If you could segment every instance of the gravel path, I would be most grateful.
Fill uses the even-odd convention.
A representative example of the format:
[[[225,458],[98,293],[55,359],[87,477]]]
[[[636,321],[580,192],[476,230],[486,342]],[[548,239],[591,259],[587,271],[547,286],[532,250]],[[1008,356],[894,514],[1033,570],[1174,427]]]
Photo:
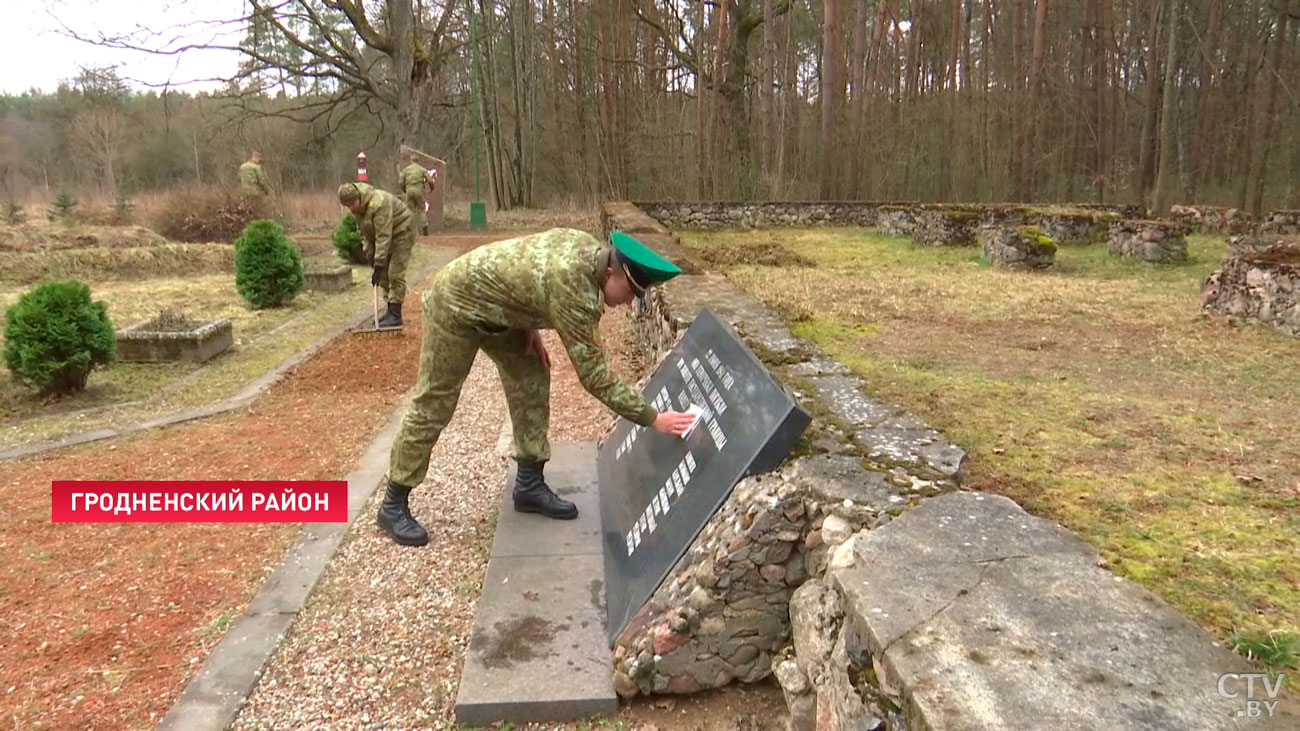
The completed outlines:
[[[382,728],[437,728],[450,726],[458,681],[487,562],[508,463],[496,450],[500,429],[507,416],[504,396],[491,361],[480,355],[463,389],[457,413],[435,447],[429,477],[412,496],[413,511],[430,532],[430,544],[422,549],[401,549],[380,533],[372,518],[383,492],[379,491],[350,531],[321,584],[280,649],[233,727],[240,729]],[[609,411],[583,391],[554,333],[547,333],[554,366],[552,393],[552,441],[596,440],[610,422]],[[630,330],[621,311],[604,317],[601,332],[607,343],[625,342]],[[616,370],[631,377],[625,349],[614,347],[611,357]]]

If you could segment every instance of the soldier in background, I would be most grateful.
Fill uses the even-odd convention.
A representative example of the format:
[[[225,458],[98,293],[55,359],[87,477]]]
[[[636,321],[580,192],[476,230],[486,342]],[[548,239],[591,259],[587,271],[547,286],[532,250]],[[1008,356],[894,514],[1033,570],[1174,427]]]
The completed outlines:
[[[415,229],[420,231],[422,235],[428,235],[428,225],[425,213],[426,209],[426,194],[433,189],[434,179],[426,169],[414,161],[414,157],[409,151],[402,154],[402,162],[407,163],[400,173],[400,187],[405,197],[406,202],[413,215]]]
[[[271,192],[261,165],[262,157],[259,152],[253,152],[250,159],[241,165],[238,172],[241,192],[247,196],[257,198],[266,198],[270,196]]]
[[[378,328],[402,328],[402,303],[406,294],[406,272],[414,244],[413,215],[404,203],[394,195],[364,183],[345,183],[338,188],[339,202],[355,215],[366,242],[365,248],[373,266],[371,285],[382,287],[388,311],[378,322]]]

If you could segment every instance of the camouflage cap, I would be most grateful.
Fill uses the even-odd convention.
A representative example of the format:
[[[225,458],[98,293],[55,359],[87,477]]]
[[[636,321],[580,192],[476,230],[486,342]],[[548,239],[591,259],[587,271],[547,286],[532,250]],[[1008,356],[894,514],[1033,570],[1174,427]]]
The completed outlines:
[[[356,183],[349,182],[339,186],[338,193],[340,204],[347,205],[350,201],[358,200],[362,197],[362,193],[359,187]]]
[[[618,261],[626,275],[635,293],[641,295],[649,287],[669,280],[681,273],[681,269],[634,238],[620,231],[616,231],[611,234],[611,241]]]

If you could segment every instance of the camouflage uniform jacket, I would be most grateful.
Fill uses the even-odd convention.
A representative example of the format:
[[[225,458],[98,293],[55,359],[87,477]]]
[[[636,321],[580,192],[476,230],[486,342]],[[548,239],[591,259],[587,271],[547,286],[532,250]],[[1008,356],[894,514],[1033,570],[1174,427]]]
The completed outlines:
[[[246,193],[256,195],[268,195],[270,191],[261,166],[249,160],[243,163],[239,169],[239,177],[241,190]]]
[[[600,278],[610,248],[581,230],[559,228],[532,235],[497,242],[476,249],[454,260],[439,274],[437,284],[455,323],[488,332],[510,329],[556,329],[584,388],[617,414],[642,426],[650,426],[658,412],[632,387],[612,373],[597,339],[598,325],[606,304]]]
[[[405,202],[390,193],[359,182],[364,207],[362,213],[357,215],[359,227],[367,239],[367,250],[373,250],[373,260],[375,268],[383,268],[388,262],[391,245],[395,238],[412,235],[412,214]]]
[[[428,182],[427,171],[417,163],[412,163],[402,169],[400,186],[405,196],[413,198],[423,196],[427,193]]]

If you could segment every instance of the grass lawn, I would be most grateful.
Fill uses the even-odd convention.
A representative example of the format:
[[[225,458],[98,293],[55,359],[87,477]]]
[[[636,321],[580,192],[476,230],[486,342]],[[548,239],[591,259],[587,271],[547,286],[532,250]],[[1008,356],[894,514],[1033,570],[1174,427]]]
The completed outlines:
[[[732,280],[782,313],[797,334],[820,346],[864,377],[872,396],[897,403],[921,416],[969,453],[967,486],[1009,496],[1035,514],[1059,521],[1097,546],[1112,570],[1150,588],[1225,642],[1235,633],[1275,633],[1274,641],[1300,643],[1300,369],[1300,340],[1264,326],[1240,326],[1201,314],[1199,286],[1218,265],[1227,244],[1220,238],[1190,237],[1190,264],[1160,266],[1109,257],[1104,245],[1060,249],[1054,269],[1030,273],[1009,272],[982,264],[975,248],[929,248],[867,229],[824,229],[684,234],[682,242],[706,256],[709,248],[777,244],[812,260],[813,266],[763,266],[739,256],[723,267]],[[1274,661],[1284,667],[1296,658],[1295,644]]]
[[[188,277],[88,280],[93,298],[107,302],[109,315],[116,328],[122,328],[169,308],[195,318],[231,318],[236,342],[231,350],[208,363],[201,378],[181,379],[199,368],[193,364],[156,365],[119,363],[91,374],[86,392],[46,404],[6,375],[0,379],[0,447],[134,421],[150,415],[199,406],[225,398],[338,325],[372,299],[366,270],[353,273],[356,286],[344,294],[304,291],[286,307],[253,311],[235,291],[234,274],[201,274]],[[29,286],[0,282],[0,311],[12,304]],[[427,247],[415,247],[409,269],[413,276],[432,261],[436,251]],[[147,399],[149,403],[86,413],[87,409],[133,404]],[[295,323],[272,336],[268,333],[291,320]]]

